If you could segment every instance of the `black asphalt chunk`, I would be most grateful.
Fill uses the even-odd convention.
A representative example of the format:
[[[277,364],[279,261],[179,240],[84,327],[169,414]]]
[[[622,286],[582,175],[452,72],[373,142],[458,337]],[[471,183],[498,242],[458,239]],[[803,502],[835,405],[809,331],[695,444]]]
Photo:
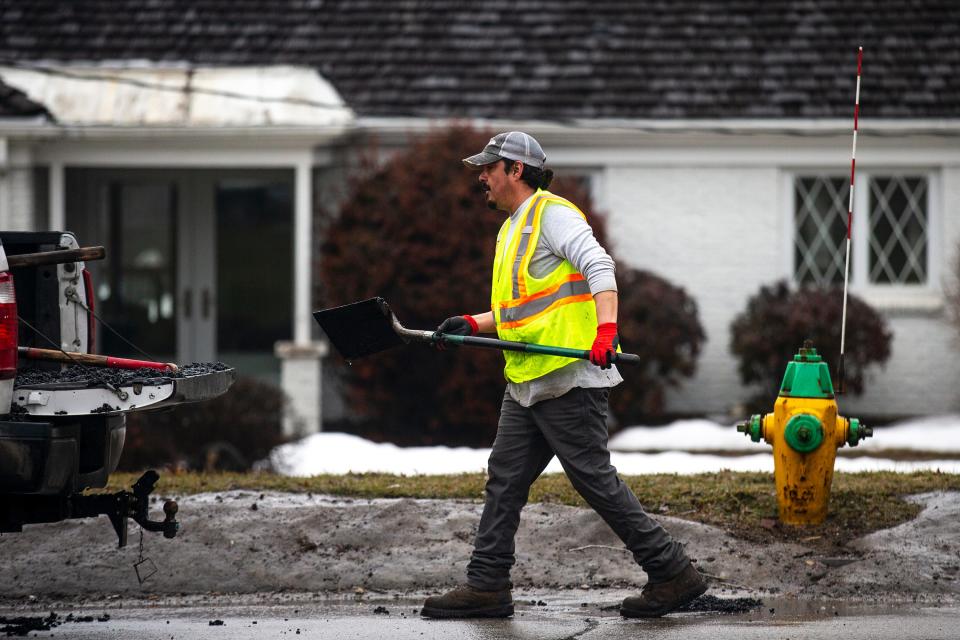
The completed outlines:
[[[677,610],[679,612],[700,612],[723,613],[727,614],[744,613],[763,607],[763,601],[755,598],[721,598],[711,595],[703,595]]]
[[[64,618],[64,622],[93,622],[95,617],[91,615],[85,616],[75,616],[71,613]]]

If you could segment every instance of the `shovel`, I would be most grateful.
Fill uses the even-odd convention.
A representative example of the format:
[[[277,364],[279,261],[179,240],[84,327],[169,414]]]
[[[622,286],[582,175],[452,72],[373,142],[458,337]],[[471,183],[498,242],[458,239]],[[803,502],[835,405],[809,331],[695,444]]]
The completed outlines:
[[[470,346],[565,357],[576,359],[589,359],[590,351],[560,347],[501,340],[497,339],[437,333],[433,331],[407,329],[397,319],[384,299],[378,297],[329,309],[314,312],[314,317],[323,329],[336,350],[348,361],[412,342],[435,344],[439,342]],[[639,364],[642,358],[634,354],[615,353],[613,361],[617,363]]]

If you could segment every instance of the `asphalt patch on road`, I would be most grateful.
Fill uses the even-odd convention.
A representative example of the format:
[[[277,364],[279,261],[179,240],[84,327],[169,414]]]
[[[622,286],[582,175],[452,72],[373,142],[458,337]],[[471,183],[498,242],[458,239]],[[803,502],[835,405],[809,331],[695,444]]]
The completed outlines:
[[[32,632],[49,631],[65,623],[109,622],[110,616],[106,613],[96,617],[91,615],[85,616],[74,616],[72,613],[62,617],[52,612],[46,616],[38,616],[0,617],[0,633],[8,637],[26,637]]]
[[[0,617],[0,632],[8,637],[13,636],[26,636],[31,632],[48,631],[61,624],[58,614],[52,613],[48,616]]]
[[[759,599],[746,597],[742,598],[721,598],[711,595],[702,595],[683,607],[676,610],[679,612],[693,612],[733,614],[745,613],[763,607],[763,601]]]

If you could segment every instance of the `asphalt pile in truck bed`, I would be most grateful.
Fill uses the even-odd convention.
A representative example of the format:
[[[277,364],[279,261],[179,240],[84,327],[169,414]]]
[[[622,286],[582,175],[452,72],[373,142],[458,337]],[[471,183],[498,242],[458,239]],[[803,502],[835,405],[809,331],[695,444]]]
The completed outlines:
[[[14,387],[30,387],[43,384],[62,383],[84,383],[94,386],[106,383],[116,386],[128,386],[136,383],[151,384],[161,384],[167,380],[192,377],[230,369],[231,367],[221,362],[213,363],[193,363],[182,366],[177,373],[146,368],[132,369],[116,369],[90,366],[70,365],[61,370],[19,369],[15,381]]]

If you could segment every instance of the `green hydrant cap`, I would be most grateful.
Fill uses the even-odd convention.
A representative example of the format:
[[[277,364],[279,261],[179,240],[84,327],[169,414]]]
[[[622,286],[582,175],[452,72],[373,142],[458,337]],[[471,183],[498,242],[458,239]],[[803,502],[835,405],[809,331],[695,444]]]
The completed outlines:
[[[798,414],[789,420],[784,431],[784,436],[787,443],[792,449],[801,453],[808,453],[818,448],[824,440],[824,433],[820,420],[810,414]]]
[[[753,442],[760,442],[762,439],[762,416],[755,413],[748,422],[740,423],[737,427],[738,432],[744,433],[746,436],[750,437]]]
[[[852,418],[849,420],[847,444],[852,447],[856,446],[862,440],[872,436],[873,432],[871,428],[864,425],[856,418]]]
[[[780,397],[816,398],[829,399],[834,397],[834,392],[828,366],[808,340],[787,366],[779,393]]]

